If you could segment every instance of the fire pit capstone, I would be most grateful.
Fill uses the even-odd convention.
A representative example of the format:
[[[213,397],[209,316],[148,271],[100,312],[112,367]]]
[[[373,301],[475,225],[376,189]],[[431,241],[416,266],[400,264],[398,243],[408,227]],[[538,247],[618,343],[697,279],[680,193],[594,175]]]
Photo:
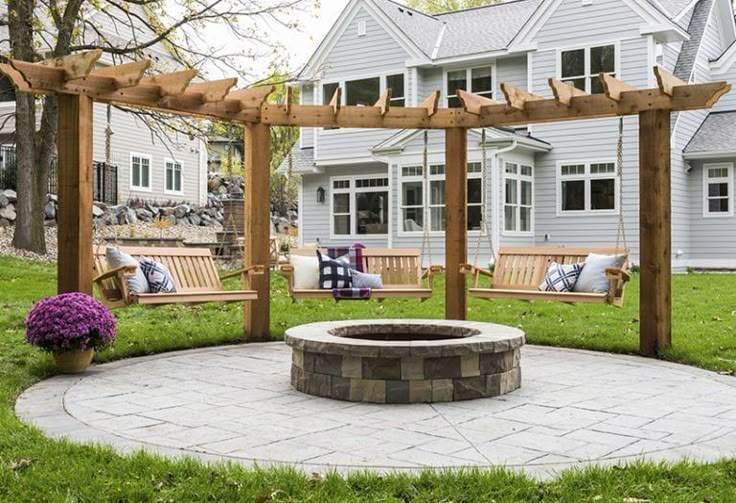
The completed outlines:
[[[439,320],[394,320],[325,322],[299,326],[286,330],[285,343],[292,347],[291,383],[296,389],[307,394],[348,401],[397,404],[407,403],[447,402],[498,396],[517,390],[521,384],[520,349],[525,342],[525,333],[515,328],[488,323]]]

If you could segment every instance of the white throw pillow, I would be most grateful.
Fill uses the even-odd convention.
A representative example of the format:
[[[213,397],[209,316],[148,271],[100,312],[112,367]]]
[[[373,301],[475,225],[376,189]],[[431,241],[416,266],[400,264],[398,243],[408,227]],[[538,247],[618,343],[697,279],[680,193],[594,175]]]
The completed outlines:
[[[381,276],[377,274],[372,274],[362,273],[355,270],[350,271],[352,278],[352,284],[353,288],[359,288],[380,289],[384,288]]]
[[[591,253],[587,258],[583,269],[574,288],[574,292],[599,293],[607,293],[609,289],[609,282],[606,276],[606,269],[623,267],[627,259],[626,255],[611,256],[595,254]]]
[[[300,290],[319,289],[319,261],[315,253],[315,256],[307,256],[291,255],[290,262],[294,269],[294,288]]]
[[[127,279],[128,289],[131,294],[143,294],[150,293],[149,284],[145,275],[139,266],[139,263],[131,255],[124,253],[113,247],[106,247],[106,260],[110,269],[116,269],[123,266],[137,266],[135,274]]]

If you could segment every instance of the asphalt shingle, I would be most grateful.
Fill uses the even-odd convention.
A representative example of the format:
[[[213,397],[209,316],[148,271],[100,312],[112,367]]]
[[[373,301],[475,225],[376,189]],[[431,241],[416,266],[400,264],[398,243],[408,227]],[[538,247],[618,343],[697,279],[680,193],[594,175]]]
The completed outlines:
[[[708,116],[686,148],[685,153],[712,152],[736,152],[736,111],[724,112],[712,113]]]

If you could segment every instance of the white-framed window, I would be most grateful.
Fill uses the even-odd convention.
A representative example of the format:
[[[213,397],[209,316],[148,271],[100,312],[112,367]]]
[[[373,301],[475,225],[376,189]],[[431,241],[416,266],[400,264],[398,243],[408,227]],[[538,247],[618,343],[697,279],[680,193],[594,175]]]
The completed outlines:
[[[458,107],[462,106],[457,94],[458,89],[464,90],[487,98],[492,99],[494,94],[493,89],[493,66],[486,66],[482,67],[447,71],[445,75],[445,79],[447,102],[447,107]]]
[[[386,89],[391,88],[392,92],[391,107],[404,107],[406,103],[406,78],[405,73],[397,73],[354,79],[348,79],[340,81],[326,82],[322,83],[322,105],[328,105],[339,86],[343,89],[342,104],[348,106],[374,106]]]
[[[135,190],[150,191],[152,190],[151,181],[151,157],[145,154],[131,153],[130,158],[130,188]]]
[[[182,176],[182,164],[178,161],[171,159],[165,159],[165,192],[168,193],[179,194],[183,193]]]
[[[597,214],[614,213],[618,209],[617,204],[619,189],[616,177],[616,166],[614,161],[597,161],[595,162],[563,162],[558,164],[558,213],[563,214],[578,214],[582,213]]]
[[[429,225],[430,231],[434,233],[442,233],[446,230],[445,197],[445,166],[441,164],[430,164],[429,169],[428,183],[425,187],[423,167],[419,165],[408,165],[400,167],[401,190],[400,201],[401,234],[422,233],[425,225]],[[468,215],[468,231],[478,231],[482,230],[483,211],[485,200],[483,193],[482,172],[482,164],[478,162],[470,162],[468,166],[467,197]]]
[[[599,73],[606,73],[615,77],[618,73],[617,54],[617,44],[607,44],[598,46],[561,50],[559,59],[560,79],[564,82],[591,94],[600,94],[605,91],[599,77]]]
[[[533,232],[533,166],[524,163],[506,162],[504,166],[504,234],[528,234]]]
[[[336,237],[345,236],[386,235],[389,229],[389,204],[390,198],[389,179],[385,174],[359,177],[336,177],[331,179],[332,195],[331,201],[333,218],[331,228],[331,234]]]
[[[733,163],[715,163],[713,164],[705,164],[703,168],[704,183],[704,217],[731,217],[734,215],[733,204]]]

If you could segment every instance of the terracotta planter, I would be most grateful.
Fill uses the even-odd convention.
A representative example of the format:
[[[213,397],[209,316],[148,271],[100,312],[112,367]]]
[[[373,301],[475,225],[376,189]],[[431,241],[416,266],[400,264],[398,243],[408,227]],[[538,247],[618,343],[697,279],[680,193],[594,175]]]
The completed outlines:
[[[84,372],[90,364],[93,358],[95,352],[93,348],[88,348],[90,349],[82,350],[78,349],[64,352],[52,353],[56,364],[59,371],[66,374],[74,374]]]

